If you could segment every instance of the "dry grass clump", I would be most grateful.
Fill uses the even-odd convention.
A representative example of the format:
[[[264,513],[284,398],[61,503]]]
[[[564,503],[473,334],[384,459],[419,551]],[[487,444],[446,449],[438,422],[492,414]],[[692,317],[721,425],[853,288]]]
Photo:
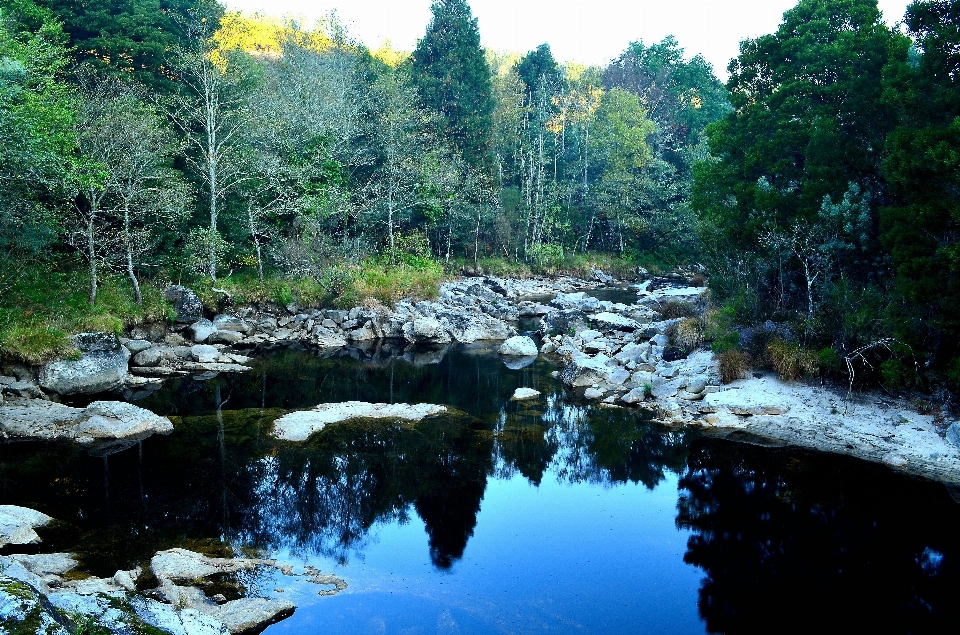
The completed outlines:
[[[692,287],[703,287],[707,286],[707,283],[705,277],[701,275],[696,275],[690,280],[689,285]]]
[[[693,305],[689,303],[674,300],[670,300],[661,304],[657,309],[663,320],[682,318],[691,318],[695,316],[695,309]]]
[[[815,351],[804,348],[797,344],[788,342],[780,338],[775,338],[767,344],[767,352],[771,365],[781,379],[792,381],[804,376],[816,376],[819,372],[819,354]]]
[[[751,366],[751,360],[748,354],[740,350],[728,350],[717,355],[721,382],[725,384],[741,379]]]
[[[702,344],[704,339],[703,334],[703,328],[700,321],[694,318],[687,318],[677,324],[674,340],[677,345],[688,351],[696,350]]]

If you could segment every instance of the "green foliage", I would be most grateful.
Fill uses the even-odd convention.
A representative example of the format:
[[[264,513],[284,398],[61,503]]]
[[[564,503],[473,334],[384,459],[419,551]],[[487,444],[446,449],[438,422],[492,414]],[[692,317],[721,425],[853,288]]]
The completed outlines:
[[[431,5],[432,19],[423,38],[419,42],[412,56],[413,81],[425,106],[441,114],[445,122],[445,135],[470,165],[479,166],[485,163],[490,149],[493,103],[490,71],[482,49],[477,23],[466,0],[437,0]]]
[[[538,244],[529,248],[527,252],[528,257],[534,266],[542,270],[547,269],[555,270],[562,266],[564,255],[562,247],[556,245],[544,244]]]
[[[90,61],[118,75],[130,77],[137,81],[165,92],[173,91],[169,68],[171,51],[183,43],[187,36],[187,26],[192,19],[204,20],[215,23],[224,11],[216,0],[89,0],[81,3],[68,0],[37,0],[38,4],[49,8],[55,17],[62,21],[77,61]]]
[[[106,275],[101,282],[96,305],[90,306],[84,284],[85,270],[51,271],[47,262],[32,263],[17,281],[0,300],[0,357],[36,364],[58,357],[75,354],[69,336],[74,333],[89,331],[105,331],[120,334],[125,327],[148,322],[163,321],[167,318],[168,307],[162,296],[161,290],[152,286],[144,286],[144,305],[137,305],[129,291],[129,285],[125,277]]]
[[[738,349],[740,345],[740,334],[735,328],[737,320],[737,313],[735,307],[729,305],[717,310],[708,311],[705,322],[704,333],[704,339],[711,342],[711,349],[718,354]]]

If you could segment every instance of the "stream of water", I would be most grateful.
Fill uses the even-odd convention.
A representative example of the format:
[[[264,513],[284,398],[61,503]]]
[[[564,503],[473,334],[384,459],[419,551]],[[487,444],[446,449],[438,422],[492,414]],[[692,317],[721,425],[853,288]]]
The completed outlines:
[[[577,403],[550,374],[556,367],[544,357],[523,369],[506,368],[493,345],[460,345],[411,353],[377,345],[326,359],[310,351],[280,350],[259,358],[247,374],[175,381],[137,404],[172,418],[176,432],[103,459],[68,446],[32,444],[0,445],[0,495],[4,502],[42,510],[60,521],[41,531],[44,551],[76,551],[83,569],[102,577],[143,562],[162,548],[250,547],[298,567],[307,564],[344,578],[350,587],[326,598],[303,579],[267,572],[242,580],[249,592],[295,601],[295,615],[268,628],[266,633],[741,633],[795,631],[955,632],[960,622],[960,549],[956,538],[960,507],[943,486],[901,476],[857,460],[731,443],[658,426],[639,412]],[[270,423],[283,412],[342,400],[447,404],[455,412],[414,425],[355,423],[332,426],[304,443],[281,443],[269,436]],[[542,391],[539,401],[517,403],[508,398],[521,385]]]

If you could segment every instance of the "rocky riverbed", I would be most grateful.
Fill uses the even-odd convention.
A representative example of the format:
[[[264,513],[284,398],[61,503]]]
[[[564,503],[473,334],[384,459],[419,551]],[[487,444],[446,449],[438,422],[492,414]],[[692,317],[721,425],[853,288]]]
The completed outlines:
[[[195,293],[179,286],[167,292],[178,318],[174,324],[140,326],[122,338],[99,332],[74,336],[79,355],[37,368],[10,366],[1,378],[0,431],[5,440],[59,441],[80,445],[99,457],[120,451],[151,435],[172,432],[171,421],[129,403],[157,389],[167,378],[185,376],[204,381],[220,373],[245,372],[259,351],[286,346],[308,347],[322,355],[363,353],[365,360],[381,351],[431,363],[433,351],[452,342],[489,341],[509,368],[521,368],[546,355],[557,363],[556,377],[579,399],[609,408],[647,408],[666,426],[695,426],[707,434],[760,445],[787,445],[849,455],[951,485],[960,485],[960,424],[939,421],[887,397],[780,380],[766,372],[723,386],[712,353],[705,349],[679,352],[673,338],[679,319],[664,319],[665,306],[703,303],[705,288],[689,286],[681,276],[634,285],[635,302],[598,300],[605,283],[570,279],[508,280],[476,277],[447,282],[435,301],[402,300],[392,310],[375,303],[346,310],[309,310],[294,306],[249,306],[206,317]],[[293,612],[290,602],[253,597],[232,599],[209,597],[195,584],[210,576],[272,566],[289,576],[294,569],[265,560],[215,559],[182,548],[157,553],[146,568],[115,572],[114,577],[77,579],[68,573],[77,565],[70,554],[8,555],[0,563],[0,617],[5,623],[36,624],[53,632],[76,632],[79,616],[112,632],[135,632],[141,623],[172,633],[239,633],[258,629]],[[444,413],[444,405],[346,402],[290,413],[275,421],[273,435],[297,443],[337,422],[356,418],[416,421]],[[0,538],[8,545],[37,545],[37,530],[52,519],[31,509],[0,506]],[[305,568],[310,581],[332,587],[319,593],[336,593],[346,582]],[[58,403],[89,395],[102,398],[81,408]],[[513,400],[536,399],[538,391],[520,388]],[[105,400],[111,392],[127,401]]]

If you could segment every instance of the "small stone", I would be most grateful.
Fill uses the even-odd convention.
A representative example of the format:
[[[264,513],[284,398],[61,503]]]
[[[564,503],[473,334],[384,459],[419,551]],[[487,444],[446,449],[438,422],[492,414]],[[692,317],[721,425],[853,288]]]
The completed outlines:
[[[511,401],[516,401],[527,400],[532,399],[537,397],[541,394],[539,391],[529,388],[517,388],[511,398]]]
[[[219,351],[214,346],[208,345],[194,345],[191,349],[191,355],[196,362],[203,363],[215,363],[219,355]]]

